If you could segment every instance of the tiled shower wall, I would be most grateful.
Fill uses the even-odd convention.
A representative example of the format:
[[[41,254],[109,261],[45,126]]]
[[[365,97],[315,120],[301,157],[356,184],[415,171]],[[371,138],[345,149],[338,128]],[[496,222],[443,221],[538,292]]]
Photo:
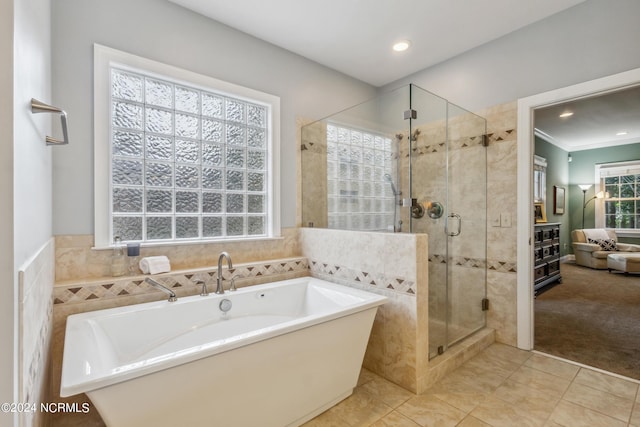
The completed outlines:
[[[487,133],[489,140],[487,151],[487,216],[488,220],[487,233],[487,296],[490,301],[490,309],[487,313],[487,326],[496,330],[496,341],[514,346],[517,342],[517,320],[516,316],[517,296],[516,292],[517,284],[516,272],[517,258],[517,214],[516,210],[517,192],[517,101],[495,106],[476,113],[487,119]],[[501,214],[508,214],[511,218],[511,227],[492,227],[492,220]]]
[[[40,402],[47,402],[46,389],[46,375],[48,371],[49,355],[49,349],[52,333],[52,293],[54,281],[54,241],[52,237],[38,252],[19,272],[19,389],[18,402],[34,404],[39,408]],[[40,410],[20,412],[20,426],[30,426],[39,425]]]
[[[514,101],[474,112],[487,120],[487,132],[488,146],[486,150],[487,166],[487,209],[487,238],[486,261],[487,275],[487,296],[490,301],[490,309],[487,313],[487,326],[496,330],[496,341],[516,346],[516,260],[517,219],[516,215],[517,147],[517,102]],[[417,155],[439,156],[444,144],[439,135],[438,125],[422,129],[418,138]],[[312,203],[309,211],[318,214],[326,211],[326,197],[322,196],[322,176],[318,175],[308,182],[316,184],[299,193],[298,210],[304,197],[304,203]],[[430,248],[429,257],[430,268],[438,269],[442,258],[437,243]],[[318,125],[316,137],[303,140],[302,149],[308,149],[312,152],[311,156],[323,150],[312,145],[307,147],[303,144],[321,140],[322,127]],[[493,220],[502,214],[511,216],[511,227],[492,227]],[[473,257],[457,260],[465,273],[472,269],[477,269]],[[408,209],[401,209],[403,223],[408,224]],[[474,141],[467,141],[463,138],[456,138],[457,143],[474,145]],[[326,218],[317,217],[315,227],[327,222]],[[315,162],[307,161],[302,165],[305,169]],[[298,166],[298,181],[304,183]],[[301,212],[298,211],[298,223],[302,225]],[[407,182],[401,181],[400,186],[406,189]],[[424,193],[424,198],[438,196]],[[307,124],[299,118],[298,125]],[[408,173],[400,173],[403,179]],[[325,205],[321,205],[321,200],[325,200]],[[314,163],[322,164],[321,159]]]

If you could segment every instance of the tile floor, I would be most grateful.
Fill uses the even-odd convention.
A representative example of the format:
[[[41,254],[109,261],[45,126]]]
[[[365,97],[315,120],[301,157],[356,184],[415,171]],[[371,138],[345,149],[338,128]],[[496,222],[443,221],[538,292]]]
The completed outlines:
[[[639,382],[606,374],[549,357],[500,344],[493,344],[422,394],[416,395],[366,370],[362,371],[358,384],[352,396],[305,424],[304,427],[339,427],[354,426],[399,427],[436,426],[487,427],[539,426],[614,427],[621,426],[640,427],[640,405]]]

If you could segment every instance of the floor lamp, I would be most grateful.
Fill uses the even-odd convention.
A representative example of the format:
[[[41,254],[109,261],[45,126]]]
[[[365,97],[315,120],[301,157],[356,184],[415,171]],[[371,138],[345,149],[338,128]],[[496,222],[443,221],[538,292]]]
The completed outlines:
[[[586,206],[586,193],[589,188],[591,188],[592,184],[587,184],[585,185],[579,185],[579,186],[583,192],[583,203],[582,222],[582,227],[580,228],[584,229],[585,210]]]
[[[584,230],[584,223],[585,209],[588,203],[593,200],[596,199],[607,199],[611,196],[608,192],[600,191],[588,200],[585,203],[586,191],[592,186],[590,185],[579,185],[580,187],[583,191],[583,208],[582,227]]]

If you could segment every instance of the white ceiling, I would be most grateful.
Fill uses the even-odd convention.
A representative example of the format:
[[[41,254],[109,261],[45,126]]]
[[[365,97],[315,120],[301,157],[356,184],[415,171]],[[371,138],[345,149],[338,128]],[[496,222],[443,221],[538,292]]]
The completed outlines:
[[[382,86],[444,61],[469,50],[580,3],[585,0],[318,0],[168,0],[174,3],[377,87]],[[536,110],[535,125],[548,141],[569,152],[640,141],[640,89],[590,98]],[[402,39],[409,39],[413,43],[409,50],[399,53],[391,49],[392,43]],[[558,114],[569,106],[576,113],[568,119],[559,119]],[[629,133],[623,137],[614,135],[622,129]]]
[[[568,152],[640,142],[640,85],[627,89],[567,102],[535,110],[535,126],[537,135]],[[572,116],[564,118],[558,116],[565,111],[574,112]],[[627,135],[615,135],[624,130]]]
[[[582,0],[340,0],[170,0],[170,1],[232,27],[375,86],[379,87],[441,62],[582,2]],[[400,53],[391,50],[392,44],[401,39],[409,39],[412,43],[410,50]]]

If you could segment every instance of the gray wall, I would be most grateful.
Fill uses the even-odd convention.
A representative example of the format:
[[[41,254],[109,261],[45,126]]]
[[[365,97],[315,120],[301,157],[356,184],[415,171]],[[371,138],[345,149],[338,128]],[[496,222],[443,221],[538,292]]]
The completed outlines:
[[[444,62],[387,85],[382,90],[392,89],[404,84],[413,83],[472,111],[558,88],[640,67],[640,57],[638,53],[640,0],[589,0],[585,2]],[[443,34],[443,37],[455,37],[455,34]],[[478,25],[488,25],[479,21]]]
[[[0,402],[15,402],[18,388],[17,347],[19,331],[17,308],[19,304],[19,271],[52,237],[51,180],[52,170],[51,147],[46,147],[43,137],[51,132],[51,115],[35,116],[30,112],[30,101],[33,96],[46,102],[50,100],[51,79],[50,66],[50,0],[13,0],[0,2],[0,129],[0,236],[0,277],[3,292],[0,301],[0,336],[3,346],[0,357]],[[3,411],[0,415],[0,425],[12,426],[17,417]],[[34,402],[38,401],[39,396],[32,396]]]
[[[295,225],[296,164],[295,117],[299,116],[314,119],[325,117],[376,95],[375,88],[163,0],[113,1],[85,0],[56,0],[52,5],[53,69],[53,99],[69,112],[72,144],[54,152],[54,234],[93,234],[93,153],[92,44],[98,43],[280,96],[282,117],[281,166],[281,218],[283,227]],[[636,25],[635,18],[640,15],[640,3],[636,0],[591,0],[444,62],[383,87],[383,91],[410,83],[414,83],[467,109],[474,110],[511,101],[521,97],[634,68],[640,67],[635,41],[640,39],[640,26]]]
[[[571,242],[570,237],[571,225],[570,220],[573,207],[568,203],[570,190],[569,179],[569,171],[568,152],[537,137],[535,139],[535,154],[545,158],[547,162],[546,195],[546,214],[548,222],[560,223],[561,234],[560,238],[561,244],[561,255],[563,256],[571,252]],[[565,213],[561,215],[554,214],[554,186],[565,188]]]
[[[12,402],[14,398],[14,336],[14,309],[17,299],[17,295],[14,284],[13,251],[13,136],[13,1],[1,1],[0,6],[0,111],[4,112],[0,116],[0,145],[0,236],[0,283],[2,283],[3,296],[0,300],[0,339],[4,344],[4,350],[0,352],[0,379],[0,402]],[[0,412],[0,425],[13,425],[13,414],[6,412]]]
[[[54,100],[68,111],[71,145],[54,151],[54,234],[93,234],[93,43],[100,44],[258,90],[281,97],[281,222],[283,227],[295,226],[296,182],[296,117],[318,119],[375,96],[375,88],[175,5],[164,0],[56,0],[52,5],[53,74]]]

